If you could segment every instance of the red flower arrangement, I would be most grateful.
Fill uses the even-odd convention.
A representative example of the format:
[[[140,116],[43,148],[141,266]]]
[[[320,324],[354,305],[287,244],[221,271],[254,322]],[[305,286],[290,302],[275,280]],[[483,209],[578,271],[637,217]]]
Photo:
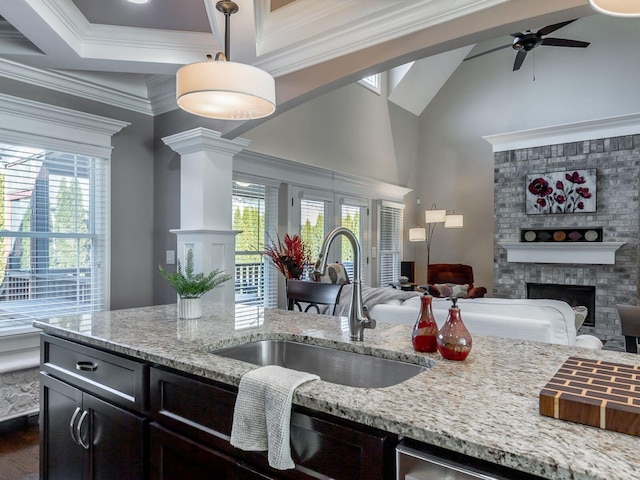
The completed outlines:
[[[276,241],[271,241],[271,244],[265,248],[264,253],[287,279],[298,279],[302,276],[305,265],[310,264],[310,253],[307,246],[299,235],[292,235],[286,234],[282,242],[277,235]]]

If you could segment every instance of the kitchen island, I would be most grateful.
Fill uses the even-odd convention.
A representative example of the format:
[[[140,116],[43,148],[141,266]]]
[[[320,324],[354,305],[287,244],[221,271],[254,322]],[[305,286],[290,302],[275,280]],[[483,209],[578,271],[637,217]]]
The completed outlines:
[[[337,348],[430,366],[428,370],[398,385],[376,389],[354,388],[321,381],[307,383],[298,388],[292,401],[295,405],[504,466],[550,479],[599,480],[634,479],[640,471],[640,438],[541,416],[538,412],[540,391],[569,356],[578,356],[633,365],[640,364],[640,356],[618,352],[585,349],[491,337],[475,336],[472,352],[465,362],[446,361],[437,354],[420,354],[413,351],[410,326],[379,323],[375,330],[366,330],[364,342],[350,342],[346,319],[248,306],[204,304],[202,318],[195,320],[177,320],[176,304],[59,318],[33,324],[48,334],[189,375],[237,387],[243,374],[256,367],[247,363],[214,355],[211,351],[248,342],[266,339],[285,339]]]

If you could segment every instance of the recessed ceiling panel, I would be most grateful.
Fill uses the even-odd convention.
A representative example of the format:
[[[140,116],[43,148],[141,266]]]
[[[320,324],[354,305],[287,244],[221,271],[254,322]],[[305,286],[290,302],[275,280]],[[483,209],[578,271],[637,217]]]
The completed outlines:
[[[133,27],[181,31],[211,32],[205,5],[205,0],[152,0],[146,4],[135,4],[125,0],[73,0],[73,2],[91,24],[98,24]]]

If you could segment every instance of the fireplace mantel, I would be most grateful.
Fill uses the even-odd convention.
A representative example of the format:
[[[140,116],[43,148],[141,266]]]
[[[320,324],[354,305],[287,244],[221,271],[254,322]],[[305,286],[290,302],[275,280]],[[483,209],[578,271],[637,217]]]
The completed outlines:
[[[577,264],[615,264],[615,253],[625,242],[559,243],[525,242],[498,242],[501,246],[507,250],[507,262],[536,263]]]

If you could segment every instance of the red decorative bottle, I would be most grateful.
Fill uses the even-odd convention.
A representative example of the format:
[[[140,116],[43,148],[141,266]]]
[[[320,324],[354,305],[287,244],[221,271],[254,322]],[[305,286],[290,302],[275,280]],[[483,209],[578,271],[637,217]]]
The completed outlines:
[[[421,298],[421,310],[412,332],[412,341],[414,349],[419,352],[434,352],[437,350],[436,339],[438,332],[438,328],[432,310],[432,295],[423,295]]]
[[[463,322],[460,313],[460,309],[456,306],[457,298],[452,298],[453,304],[449,310],[449,314],[447,320],[438,333],[437,338],[437,348],[440,353],[445,359],[461,361],[466,359],[470,352],[472,347],[472,337]]]

